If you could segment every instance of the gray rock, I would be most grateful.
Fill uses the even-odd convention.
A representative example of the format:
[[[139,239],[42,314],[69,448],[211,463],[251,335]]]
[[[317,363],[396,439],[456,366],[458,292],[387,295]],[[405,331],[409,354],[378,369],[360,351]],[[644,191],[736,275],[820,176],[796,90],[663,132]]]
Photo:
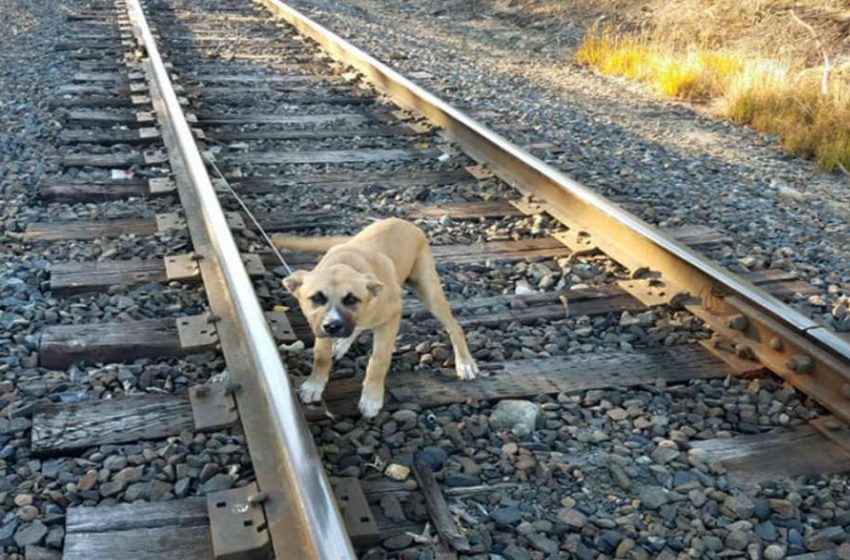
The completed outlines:
[[[666,464],[676,459],[679,455],[679,451],[677,447],[664,446],[660,445],[652,452],[651,457],[654,462],[658,464]]]
[[[148,485],[145,483],[139,482],[130,485],[126,490],[124,494],[124,500],[128,502],[132,502],[143,498],[147,496]]]
[[[8,546],[12,544],[15,532],[20,524],[19,520],[13,517],[12,519],[0,527],[0,546]]]
[[[780,519],[788,519],[793,517],[796,515],[797,509],[789,500],[783,499],[769,499],[768,503],[770,510],[774,512]]]
[[[65,530],[63,526],[52,526],[49,530],[47,536],[45,540],[45,544],[49,547],[59,549],[61,549],[63,544],[65,534]]]
[[[168,493],[172,491],[173,487],[171,484],[154,478],[149,484],[148,491],[148,497],[150,501],[160,501]]]
[[[764,548],[764,558],[767,560],[780,560],[784,558],[786,553],[785,547],[778,544],[771,544]]]
[[[399,429],[406,431],[416,427],[418,420],[418,415],[415,411],[404,409],[393,412],[392,418],[398,423]]]
[[[383,541],[382,545],[389,550],[399,550],[404,549],[410,546],[413,542],[412,536],[405,534],[400,534],[388,538]]]
[[[725,543],[727,547],[733,550],[741,550],[745,549],[748,543],[748,537],[745,532],[738,530],[731,530],[726,538]]]
[[[839,526],[833,526],[819,530],[805,538],[805,546],[810,551],[819,551],[825,549],[832,543],[840,543],[846,541],[848,536],[845,530]]]
[[[99,491],[102,497],[110,497],[116,495],[124,489],[124,484],[120,481],[113,481],[104,483],[99,486]]]
[[[642,506],[648,509],[655,510],[668,503],[669,497],[666,491],[660,487],[648,487],[641,490],[639,494],[639,499]]]
[[[438,447],[432,446],[426,446],[416,454],[416,459],[423,462],[435,472],[442,469],[448,457],[448,455],[446,451]]]
[[[514,506],[503,506],[496,509],[490,513],[490,519],[495,522],[498,526],[505,527],[511,527],[519,523],[522,519],[522,514],[519,509]]]
[[[494,409],[489,420],[491,428],[498,430],[510,430],[519,435],[529,435],[535,428],[539,412],[539,408],[537,404],[529,401],[508,399],[500,401]]]
[[[26,560],[61,560],[62,554],[58,551],[34,545],[27,545],[25,548],[25,556]]]
[[[205,482],[211,478],[212,476],[221,472],[221,467],[214,463],[206,463],[202,469],[199,475],[200,482]]]
[[[48,529],[41,521],[37,520],[30,523],[19,527],[14,536],[14,540],[18,547],[24,548],[28,545],[35,545],[40,543],[48,533]]]
[[[748,519],[752,517],[755,509],[755,504],[747,497],[743,495],[731,495],[725,499],[720,509],[722,514],[733,519]]]
[[[105,468],[111,471],[119,471],[127,466],[128,462],[127,458],[123,456],[119,455],[111,455],[106,458],[103,463]]]
[[[234,483],[233,479],[228,475],[224,473],[220,473],[215,475],[206,482],[201,485],[199,489],[202,494],[206,494],[227,489],[232,488]]]
[[[569,527],[579,529],[585,526],[588,520],[586,515],[576,509],[570,508],[564,508],[558,514],[558,519],[563,523]]]
[[[445,477],[444,482],[446,486],[451,488],[476,486],[480,484],[482,480],[477,476],[460,473],[455,473]]]
[[[769,542],[776,541],[779,537],[779,533],[773,523],[769,521],[765,521],[756,525],[755,530],[756,534],[763,540]]]
[[[126,467],[124,468],[114,476],[114,480],[118,481],[126,485],[130,483],[137,482],[142,479],[143,469],[142,465],[135,467]]]
[[[502,551],[502,556],[507,560],[532,560],[532,556],[530,552],[523,548],[521,548],[515,544],[511,544]]]
[[[620,466],[614,463],[609,465],[609,470],[612,477],[619,487],[624,490],[629,490],[631,487],[631,481],[624,469]]]
[[[554,554],[558,551],[559,547],[557,542],[539,533],[533,533],[527,536],[528,539],[533,548],[546,554],[550,555]]]
[[[398,522],[403,522],[407,518],[398,497],[391,495],[381,497],[380,505],[384,516],[391,520]]]
[[[174,493],[176,497],[181,498],[187,495],[191,485],[191,479],[187,478],[180,478],[175,484],[174,489]]]

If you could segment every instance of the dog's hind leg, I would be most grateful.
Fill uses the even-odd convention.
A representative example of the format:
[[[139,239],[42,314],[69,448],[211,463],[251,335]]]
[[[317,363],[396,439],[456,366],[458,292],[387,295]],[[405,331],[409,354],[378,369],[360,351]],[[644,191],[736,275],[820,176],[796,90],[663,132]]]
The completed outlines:
[[[331,339],[325,338],[317,338],[315,342],[313,353],[313,366],[311,375],[305,380],[299,388],[299,395],[303,403],[310,403],[319,402],[324,389],[327,383],[332,363],[332,343]]]
[[[359,408],[364,417],[370,418],[375,416],[383,406],[386,375],[389,369],[400,324],[400,314],[397,314],[381,325],[374,329],[373,336],[373,350],[367,366],[361,397],[359,403]]]
[[[452,314],[450,306],[445,296],[430,247],[426,246],[420,251],[407,282],[408,286],[415,292],[425,307],[439,320],[446,330],[450,338],[454,352],[456,373],[458,378],[465,380],[474,379],[478,371],[477,364],[469,352],[464,332]]]

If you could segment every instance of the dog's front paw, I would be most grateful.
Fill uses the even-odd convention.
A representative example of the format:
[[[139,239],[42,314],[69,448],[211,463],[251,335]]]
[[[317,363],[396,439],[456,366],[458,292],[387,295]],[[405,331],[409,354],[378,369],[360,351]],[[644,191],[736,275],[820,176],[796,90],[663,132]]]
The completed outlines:
[[[374,418],[383,407],[384,396],[383,391],[368,391],[365,387],[359,402],[359,409],[365,418]]]
[[[469,361],[456,361],[456,374],[459,380],[470,380],[475,379],[479,371],[477,364],[473,359]]]
[[[299,395],[302,402],[307,404],[321,401],[321,396],[325,386],[325,382],[319,381],[312,378],[307,378],[299,388]]]

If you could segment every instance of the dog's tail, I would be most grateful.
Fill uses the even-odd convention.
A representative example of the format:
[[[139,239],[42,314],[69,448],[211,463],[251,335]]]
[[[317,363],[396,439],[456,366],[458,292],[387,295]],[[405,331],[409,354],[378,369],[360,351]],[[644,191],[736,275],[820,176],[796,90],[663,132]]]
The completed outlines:
[[[320,237],[305,237],[277,234],[272,236],[272,241],[276,248],[288,249],[312,252],[325,252],[333,247],[349,241],[352,237],[342,236]]]

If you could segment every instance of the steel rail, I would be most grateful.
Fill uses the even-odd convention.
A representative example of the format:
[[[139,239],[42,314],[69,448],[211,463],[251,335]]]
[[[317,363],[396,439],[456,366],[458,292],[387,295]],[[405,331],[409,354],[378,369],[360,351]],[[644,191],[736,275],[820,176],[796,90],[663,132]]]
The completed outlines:
[[[219,318],[216,326],[230,376],[236,385],[235,396],[259,488],[266,498],[262,502],[275,555],[280,559],[344,560],[356,557],[305,419],[295,398],[273,337],[221,208],[200,152],[174,89],[139,0],[126,0],[136,38],[147,56],[154,108],[164,123],[162,130],[196,253],[202,257],[199,263],[212,313]]]
[[[699,316],[725,335],[738,339],[752,351],[762,364],[813,397],[845,421],[850,421],[850,344],[774,297],[675,240],[651,225],[592,191],[484,126],[302,13],[278,0],[254,0],[294,27],[299,33],[312,39],[336,59],[357,69],[377,88],[402,107],[419,113],[440,127],[474,159],[486,165],[499,177],[523,192],[544,200],[548,212],[573,230],[591,232],[594,244],[615,260],[633,270],[648,264],[661,273],[665,281],[695,297],[705,299],[708,294],[733,297],[723,298],[725,308],[748,317],[748,327],[734,333],[723,326],[724,317],[700,310]]]

